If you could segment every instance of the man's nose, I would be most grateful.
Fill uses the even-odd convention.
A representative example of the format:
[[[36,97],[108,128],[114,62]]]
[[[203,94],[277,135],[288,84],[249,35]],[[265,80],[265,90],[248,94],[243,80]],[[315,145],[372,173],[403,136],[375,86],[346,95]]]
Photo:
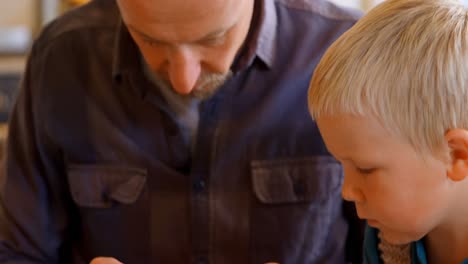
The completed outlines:
[[[344,180],[342,188],[342,197],[346,200],[351,202],[360,203],[364,202],[365,200],[365,196],[361,189],[360,190],[359,185],[356,181],[357,179],[352,175],[345,173]]]
[[[179,47],[172,51],[171,57],[169,60],[169,78],[172,85],[174,89],[177,93],[185,95],[190,93],[194,89],[201,72],[200,60],[199,60],[198,56],[187,47]]]

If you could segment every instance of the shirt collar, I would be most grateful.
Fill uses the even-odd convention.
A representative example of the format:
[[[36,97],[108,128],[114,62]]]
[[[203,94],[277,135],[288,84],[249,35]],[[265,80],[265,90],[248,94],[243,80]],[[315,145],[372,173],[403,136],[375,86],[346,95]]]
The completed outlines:
[[[414,242],[412,245],[412,254],[411,259],[412,257],[412,263],[419,264],[427,264],[427,259],[425,250],[424,245],[422,240],[421,240]]]
[[[240,53],[233,66],[235,71],[245,68],[251,65],[255,58],[259,58],[267,67],[271,67],[273,65],[276,48],[276,37],[277,17],[274,0],[256,0],[255,2],[254,13],[250,29],[245,43]]]
[[[131,72],[141,71],[140,58],[140,53],[138,48],[136,44],[129,33],[127,28],[121,19],[119,19],[116,32],[114,43],[113,52],[113,56],[112,75],[115,81],[119,81],[122,77],[123,74],[127,74]]]
[[[275,4],[275,1],[269,0],[258,0],[263,2],[263,11],[262,20],[260,28],[260,32],[258,38],[258,42],[256,52],[259,57],[268,67],[272,67],[275,57],[276,53],[277,43],[276,39],[277,31],[277,16]]]

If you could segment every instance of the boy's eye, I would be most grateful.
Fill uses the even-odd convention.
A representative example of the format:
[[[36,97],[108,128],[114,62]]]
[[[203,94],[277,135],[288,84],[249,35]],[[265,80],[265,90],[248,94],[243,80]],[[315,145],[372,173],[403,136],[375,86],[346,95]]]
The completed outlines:
[[[356,168],[359,173],[367,175],[368,174],[374,173],[373,172],[377,169],[373,168],[360,168],[358,167]]]

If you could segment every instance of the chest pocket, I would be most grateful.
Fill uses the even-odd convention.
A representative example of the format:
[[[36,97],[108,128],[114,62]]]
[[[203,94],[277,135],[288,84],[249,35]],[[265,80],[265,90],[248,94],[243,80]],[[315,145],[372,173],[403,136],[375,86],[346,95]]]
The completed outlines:
[[[269,204],[278,204],[297,203],[313,201],[316,202],[323,202],[329,197],[331,192],[341,187],[342,178],[341,177],[341,167],[334,159],[326,157],[319,157],[315,158],[308,158],[296,160],[266,161],[252,161],[252,180],[255,193],[257,197],[262,203]]]
[[[331,254],[326,248],[333,244],[335,238],[330,239],[330,232],[342,229],[343,233],[339,240],[344,242],[346,235],[346,224],[341,219],[341,207],[342,203],[340,193],[342,182],[342,167],[332,158],[327,156],[307,157],[309,158],[260,161],[251,161],[251,173],[254,198],[251,214],[252,263],[263,263],[272,261],[286,264],[317,263],[325,259],[324,255]],[[331,248],[333,252],[341,248]]]
[[[84,258],[89,260],[95,256],[112,256],[126,263],[150,263],[149,259],[147,259],[150,239],[149,234],[150,226],[149,193],[147,185],[147,173],[145,169],[130,167],[109,165],[70,165],[67,170],[70,193],[76,205],[76,214],[71,217],[74,231],[80,236],[79,247]],[[125,243],[109,243],[110,238],[114,241],[125,241]]]
[[[85,165],[74,165],[68,167],[68,177],[71,194],[74,201],[80,206],[85,207],[108,208],[115,204],[132,204],[138,199],[145,185],[147,175],[146,170],[137,168]]]

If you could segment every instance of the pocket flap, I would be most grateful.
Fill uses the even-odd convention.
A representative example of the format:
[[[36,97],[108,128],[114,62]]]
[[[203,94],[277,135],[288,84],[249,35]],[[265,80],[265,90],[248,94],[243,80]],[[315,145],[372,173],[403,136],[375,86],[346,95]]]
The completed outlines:
[[[73,165],[68,167],[68,176],[69,184],[72,196],[75,202],[81,206],[88,207],[111,207],[113,203],[132,204],[137,200],[145,185],[147,176],[146,170],[135,168],[112,166],[84,165]]]
[[[257,160],[251,162],[252,178],[252,182],[255,194],[262,203],[273,204],[291,203],[313,201],[323,201],[335,190],[341,187],[342,181],[342,170],[341,166],[336,160],[331,157],[325,156],[312,157],[297,159],[269,160]]]

